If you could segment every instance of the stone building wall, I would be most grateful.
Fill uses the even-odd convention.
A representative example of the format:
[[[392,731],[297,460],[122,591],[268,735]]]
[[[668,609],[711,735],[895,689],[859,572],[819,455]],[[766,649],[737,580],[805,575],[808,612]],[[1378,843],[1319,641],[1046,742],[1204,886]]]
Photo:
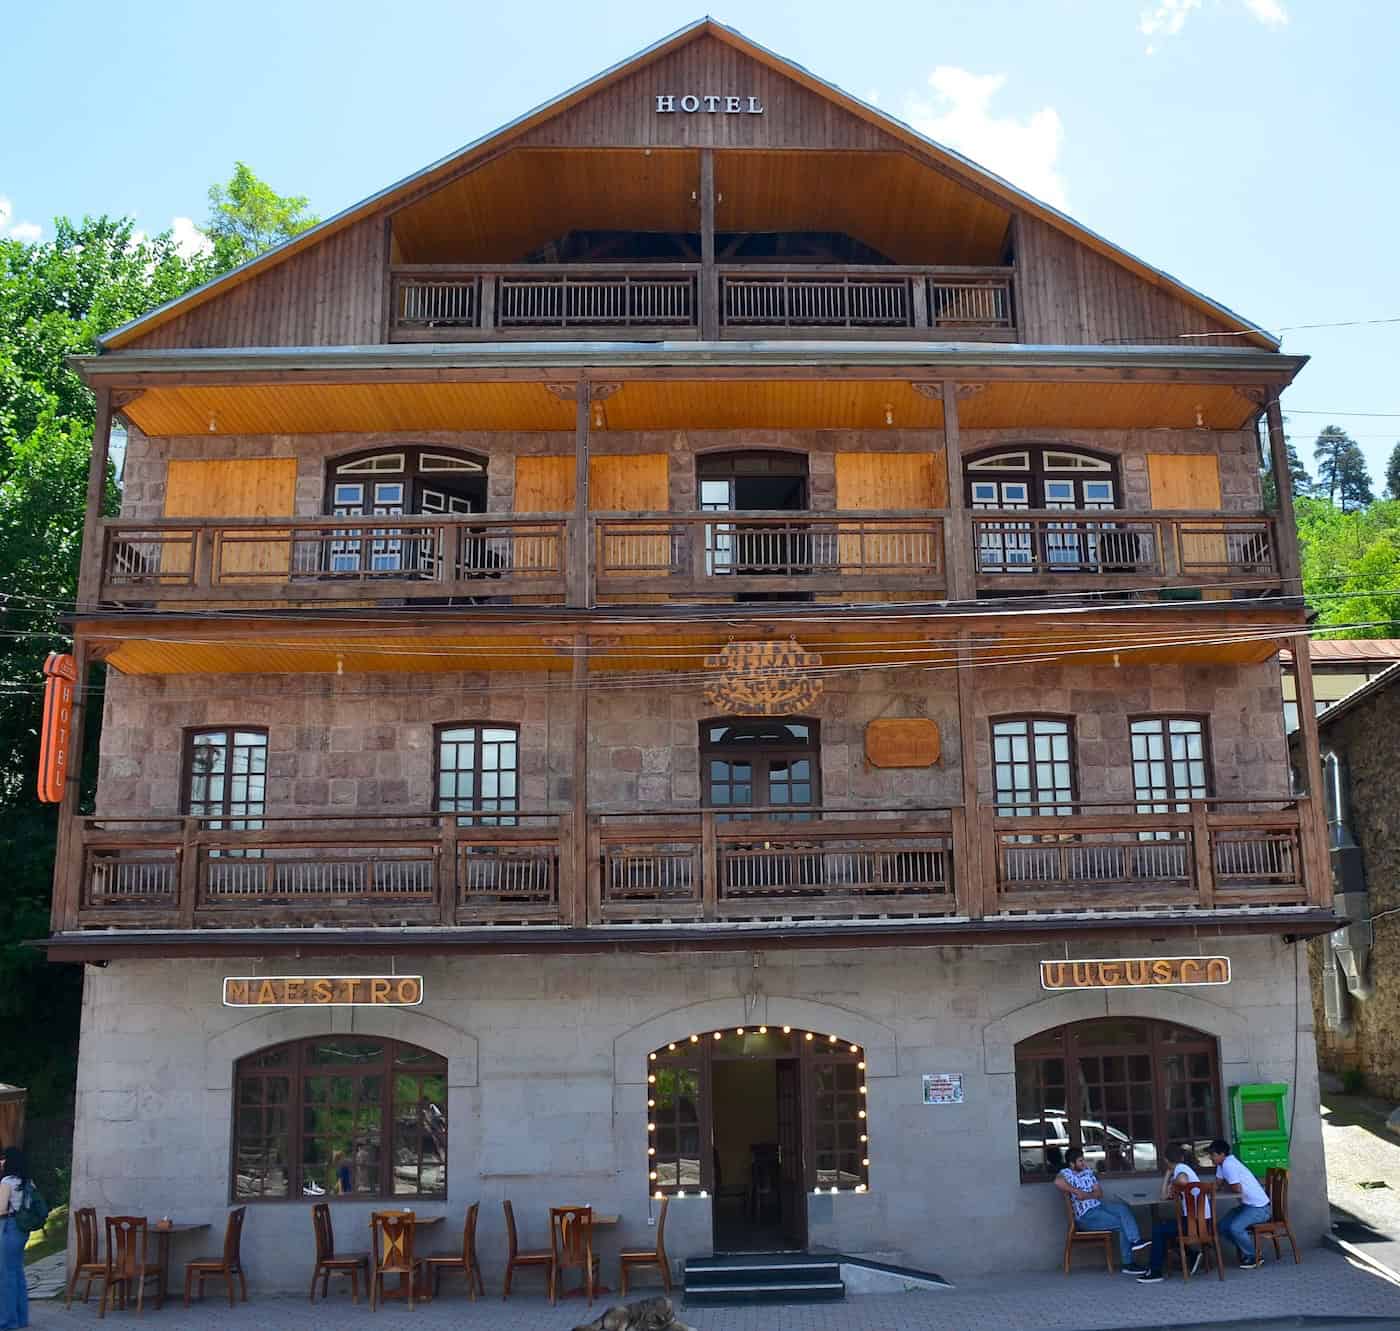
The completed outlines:
[[[538,812],[564,810],[572,801],[573,707],[567,680],[542,672],[344,675],[107,676],[97,811],[108,816],[178,813],[184,734],[191,727],[265,726],[269,734],[267,810],[291,816],[326,812],[412,812],[433,806],[434,726],[451,721],[519,724],[520,808]],[[1001,666],[975,674],[980,795],[992,796],[989,718],[1010,713],[1051,712],[1074,720],[1080,798],[1085,801],[1129,801],[1133,795],[1129,717],[1158,712],[1205,714],[1209,720],[1215,795],[1224,798],[1285,798],[1287,772],[1276,664],[1248,666]],[[829,807],[943,807],[961,802],[958,712],[953,673],[912,669],[832,673],[808,715],[819,723],[822,799]],[[614,810],[694,808],[700,801],[699,726],[713,711],[695,684],[631,684],[626,675],[598,675],[589,700],[589,804]],[[942,732],[942,757],[933,768],[875,769],[864,757],[865,726],[876,717],[931,717]]]
[[[1370,1092],[1400,1101],[1400,916],[1385,913],[1400,909],[1400,803],[1396,797],[1396,774],[1400,767],[1400,694],[1393,685],[1374,693],[1321,729],[1320,740],[1323,753],[1334,750],[1344,761],[1348,774],[1351,833],[1362,854],[1370,913],[1375,918],[1369,972],[1375,994],[1363,1001],[1347,995],[1346,1008],[1353,1027],[1349,1034],[1328,1029],[1324,1020],[1321,991],[1321,948],[1331,945],[1326,937],[1312,944],[1313,991],[1317,1022],[1319,1055],[1325,1068],[1339,1074],[1353,1068],[1360,1072]]]
[[[622,1220],[599,1237],[604,1273],[616,1287],[616,1249],[653,1244],[646,1171],[646,1053],[697,1031],[764,1022],[834,1033],[864,1046],[869,1081],[870,1191],[807,1198],[811,1244],[962,1276],[986,1271],[1054,1270],[1061,1258],[1064,1224],[1060,1196],[1049,1182],[1021,1183],[1013,1056],[1017,1041],[1066,1022],[1106,1016],[1149,1017],[1188,1025],[1218,1038],[1222,1090],[1241,1082],[1282,1081],[1294,1088],[1290,1218],[1302,1245],[1320,1240],[1327,1216],[1310,1008],[1294,951],[1277,939],[1212,939],[1211,950],[1231,955],[1234,979],[1221,989],[1102,990],[1046,994],[1038,987],[1038,960],[1063,955],[1062,946],[822,949],[574,956],[336,959],[335,971],[424,973],[425,1001],[418,1009],[226,1009],[219,1002],[222,975],[314,973],[326,962],[261,959],[122,961],[87,970],[77,1097],[72,1205],[222,1224],[230,1189],[231,1080],[236,1059],[276,1042],[319,1034],[356,1032],[403,1038],[449,1059],[449,1188],[446,1202],[415,1202],[420,1213],[447,1215],[446,1234],[456,1233],[467,1205],[480,1200],[479,1250],[490,1290],[501,1277],[505,1248],[500,1201],[512,1199],[526,1246],[540,1246],[548,1205],[586,1201]],[[242,1246],[253,1291],[304,1290],[312,1243],[308,1201],[250,1204]],[[695,1196],[672,1203],[666,1243],[677,1262],[712,1248],[709,1201]],[[964,1105],[923,1106],[921,1075],[962,1072]],[[337,1202],[336,1229],[363,1242],[370,1202]],[[1144,1204],[1159,1192],[1157,1176],[1107,1181],[1107,1192]],[[1177,954],[1181,948],[1097,943],[1095,956]]]

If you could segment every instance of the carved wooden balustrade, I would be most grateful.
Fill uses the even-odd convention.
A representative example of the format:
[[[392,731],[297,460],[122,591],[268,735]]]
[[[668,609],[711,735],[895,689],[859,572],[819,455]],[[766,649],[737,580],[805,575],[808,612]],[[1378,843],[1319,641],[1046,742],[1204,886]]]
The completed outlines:
[[[1006,918],[1079,912],[1185,912],[1302,906],[1331,892],[1327,883],[1310,897],[1301,854],[1303,801],[1237,802],[1199,800],[1167,812],[1139,813],[1134,806],[1071,805],[1064,812],[902,808],[701,810],[594,812],[579,844],[567,813],[348,815],[265,818],[241,827],[198,818],[84,818],[75,820],[60,883],[71,882],[72,902],[59,901],[57,915],[68,928],[191,929],[330,925],[380,927],[550,923],[577,926],[803,919]]]
[[[467,517],[361,517],[158,520],[142,523],[113,520],[103,524],[102,598],[121,601],[362,600],[367,596],[491,599],[520,594],[563,600],[568,555],[567,520],[563,518],[474,515]]]
[[[393,341],[461,341],[591,335],[605,337],[613,330],[627,330],[627,337],[700,337],[708,299],[718,337],[751,338],[781,328],[783,336],[841,336],[1014,341],[1013,268],[733,264],[706,269],[695,263],[619,263],[553,265],[394,265],[389,273],[389,338]]]

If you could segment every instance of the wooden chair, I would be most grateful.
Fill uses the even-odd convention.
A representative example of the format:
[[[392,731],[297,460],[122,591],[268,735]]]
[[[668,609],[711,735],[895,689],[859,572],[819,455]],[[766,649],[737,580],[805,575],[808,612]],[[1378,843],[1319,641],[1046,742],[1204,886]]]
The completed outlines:
[[[396,1275],[406,1280],[409,1311],[415,1308],[415,1299],[424,1272],[424,1260],[413,1255],[416,1221],[412,1214],[403,1211],[387,1210],[371,1213],[373,1245],[370,1292],[371,1309],[375,1311],[384,1300],[384,1277],[390,1275]]]
[[[1224,1265],[1216,1222],[1217,1208],[1215,1182],[1208,1180],[1197,1182],[1181,1179],[1173,1184],[1172,1189],[1178,1228],[1178,1254],[1182,1263],[1184,1280],[1190,1279],[1190,1263],[1186,1250],[1192,1247],[1200,1249],[1203,1254],[1213,1257],[1218,1279],[1224,1280]]]
[[[460,1271],[466,1276],[468,1292],[472,1301],[476,1300],[478,1293],[485,1294],[476,1251],[475,1240],[479,1207],[479,1203],[473,1203],[467,1210],[464,1227],[461,1253],[438,1254],[430,1255],[424,1259],[431,1278],[431,1287],[434,1298],[438,1293],[441,1275],[447,1272]]]
[[[67,1286],[65,1307],[70,1309],[78,1280],[85,1279],[82,1301],[87,1303],[92,1282],[103,1277],[106,1271],[106,1263],[100,1257],[96,1215],[95,1208],[85,1207],[74,1211],[74,1226],[76,1245],[74,1266]]]
[[[554,1298],[555,1274],[555,1261],[553,1251],[519,1251],[517,1234],[511,1201],[505,1200],[503,1204],[508,1240],[508,1260],[503,1285],[503,1300],[510,1296],[515,1267],[544,1267],[546,1271],[547,1287],[552,1302]]]
[[[625,1250],[620,1253],[620,1296],[624,1297],[628,1294],[629,1272],[635,1268],[643,1268],[654,1265],[659,1268],[663,1288],[666,1295],[670,1295],[672,1286],[669,1260],[664,1247],[664,1233],[670,1197],[664,1197],[656,1219],[656,1245],[653,1251]]]
[[[1072,1252],[1076,1244],[1101,1245],[1106,1260],[1108,1272],[1113,1273],[1116,1269],[1116,1252],[1117,1232],[1110,1230],[1100,1231],[1082,1230],[1077,1226],[1072,1197],[1067,1193],[1063,1193],[1067,1224],[1067,1230],[1063,1262],[1064,1274],[1070,1275]]]
[[[553,1257],[553,1276],[551,1294],[551,1304],[557,1301],[558,1288],[565,1270],[577,1268],[583,1271],[587,1298],[591,1307],[598,1274],[599,1258],[594,1254],[592,1245],[593,1215],[591,1206],[577,1207],[557,1207],[550,1210],[551,1249]]]
[[[234,1277],[237,1276],[242,1302],[248,1302],[245,1274],[241,1262],[241,1234],[247,1207],[238,1207],[228,1214],[222,1256],[215,1258],[194,1259],[186,1264],[184,1291],[184,1305],[190,1307],[192,1286],[197,1279],[199,1297],[203,1299],[205,1280],[218,1277],[225,1282],[230,1308],[235,1305]]]
[[[1288,1173],[1286,1169],[1275,1167],[1267,1170],[1264,1186],[1270,1200],[1271,1216],[1269,1220],[1249,1226],[1254,1238],[1256,1254],[1261,1255],[1260,1240],[1267,1237],[1272,1243],[1276,1260],[1282,1260],[1278,1236],[1286,1237],[1292,1249],[1295,1264],[1301,1264],[1301,1257],[1287,1217]]]
[[[310,1300],[315,1301],[317,1279],[321,1281],[323,1299],[328,1297],[329,1278],[333,1274],[349,1274],[353,1301],[358,1304],[359,1273],[363,1270],[368,1288],[370,1256],[369,1252],[336,1253],[329,1204],[324,1202],[313,1205],[312,1215],[316,1246],[316,1262],[311,1283]]]
[[[138,1315],[142,1314],[145,1283],[150,1280],[156,1281],[157,1309],[163,1307],[162,1271],[159,1262],[148,1262],[148,1226],[146,1217],[124,1216],[108,1216],[105,1221],[107,1251],[99,1309],[99,1318],[104,1317],[109,1297],[114,1301],[120,1296],[120,1307],[125,1309],[134,1282]]]

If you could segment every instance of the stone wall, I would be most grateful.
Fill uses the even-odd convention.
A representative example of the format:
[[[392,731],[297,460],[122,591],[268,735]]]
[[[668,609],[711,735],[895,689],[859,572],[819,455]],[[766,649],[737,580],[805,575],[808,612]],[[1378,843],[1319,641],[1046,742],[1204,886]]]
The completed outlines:
[[[1323,752],[1335,751],[1345,763],[1349,779],[1350,828],[1361,851],[1371,916],[1375,916],[1369,974],[1375,993],[1363,1001],[1348,995],[1345,1003],[1353,1028],[1349,1035],[1327,1029],[1322,1011],[1320,949],[1330,944],[1322,938],[1313,945],[1313,984],[1321,1065],[1336,1073],[1358,1069],[1371,1092],[1400,1102],[1400,916],[1385,913],[1400,909],[1400,805],[1395,796],[1396,772],[1400,765],[1400,694],[1393,687],[1381,689],[1325,726],[1319,736]]]
[[[222,1224],[229,1193],[231,1078],[238,1057],[284,1039],[351,1031],[402,1038],[438,1051],[449,1060],[449,1194],[445,1203],[414,1203],[423,1214],[446,1213],[452,1235],[471,1201],[482,1202],[478,1245],[491,1295],[505,1262],[500,1200],[512,1199],[526,1246],[541,1245],[548,1205],[585,1201],[622,1219],[600,1239],[605,1278],[616,1287],[616,1250],[653,1243],[646,1171],[646,1054],[670,1041],[723,1026],[787,1023],[859,1042],[867,1052],[871,1168],[868,1194],[808,1197],[811,1244],[932,1269],[952,1278],[994,1270],[1053,1269],[1060,1260],[1064,1223],[1059,1195],[1050,1184],[1020,1182],[1013,1052],[1017,1041],[1061,1023],[1107,1015],[1153,1017],[1190,1025],[1219,1039],[1222,1084],[1280,1080],[1294,1087],[1291,1220],[1302,1244],[1319,1241],[1327,1217],[1310,1009],[1297,952],[1275,939],[1233,938],[1210,943],[1233,958],[1233,982],[1223,989],[1127,990],[1045,994],[1038,985],[1037,960],[1064,954],[1061,947],[734,951],[730,953],[511,957],[338,959],[333,969],[425,973],[425,1001],[421,1009],[226,1009],[220,1003],[221,975],[313,973],[328,963],[277,959],[118,961],[86,972],[76,1120],[72,1205]],[[251,1204],[242,1242],[253,1291],[304,1290],[313,1250],[307,1203]],[[675,1260],[705,1253],[711,1245],[709,1201],[695,1196],[673,1202],[666,1241]],[[967,1100],[962,1106],[924,1107],[921,1075],[961,1071]],[[364,1246],[369,1203],[337,1203],[336,1223],[345,1246]],[[1157,1195],[1158,1178],[1109,1180],[1106,1191],[1143,1204]],[[1123,955],[1124,949],[1095,941],[1094,956]],[[1180,952],[1138,944],[1129,954]],[[176,1262],[193,1254],[177,1241]]]
[[[465,673],[343,675],[107,676],[97,810],[107,816],[178,813],[184,731],[194,726],[266,726],[269,737],[267,811],[293,816],[325,812],[408,812],[432,807],[435,724],[487,721],[520,725],[520,805],[525,811],[562,811],[573,798],[574,711],[566,679],[540,671],[492,675]],[[975,674],[980,795],[992,796],[989,718],[1009,713],[1050,712],[1074,718],[1080,794],[1083,801],[1123,801],[1133,794],[1128,718],[1154,712],[1186,712],[1208,716],[1216,796],[1231,799],[1286,797],[1287,771],[1276,663],[1248,666],[1001,666]],[[942,807],[961,802],[958,710],[952,673],[911,669],[831,673],[809,715],[819,723],[822,800],[832,807]],[[624,675],[598,675],[589,700],[589,804],[613,810],[691,808],[700,803],[699,722],[713,713],[694,684],[634,684]],[[874,718],[928,716],[941,728],[942,757],[931,769],[876,769],[864,757],[865,726]]]

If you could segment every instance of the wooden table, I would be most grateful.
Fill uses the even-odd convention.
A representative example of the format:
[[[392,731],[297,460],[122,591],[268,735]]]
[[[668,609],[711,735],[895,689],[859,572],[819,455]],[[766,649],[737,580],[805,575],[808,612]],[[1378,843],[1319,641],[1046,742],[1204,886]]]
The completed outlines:
[[[399,1273],[398,1285],[392,1289],[386,1286],[383,1290],[382,1296],[384,1300],[395,1299],[406,1299],[408,1290],[407,1279],[404,1273]],[[430,1228],[444,1223],[446,1217],[440,1214],[419,1216],[415,1213],[412,1217],[416,1236],[416,1230]],[[431,1289],[425,1266],[423,1274],[423,1281],[416,1292],[418,1297],[431,1298]],[[372,1240],[370,1281],[374,1280],[373,1263],[378,1250],[375,1242],[373,1218],[370,1222]],[[387,1211],[394,1208],[380,1208]]]
[[[172,1222],[168,1225],[157,1222],[153,1222],[148,1219],[148,1234],[154,1234],[157,1239],[157,1263],[160,1269],[159,1282],[160,1300],[162,1305],[168,1293],[168,1271],[171,1236],[207,1231],[211,1229],[211,1223],[186,1223]]]

